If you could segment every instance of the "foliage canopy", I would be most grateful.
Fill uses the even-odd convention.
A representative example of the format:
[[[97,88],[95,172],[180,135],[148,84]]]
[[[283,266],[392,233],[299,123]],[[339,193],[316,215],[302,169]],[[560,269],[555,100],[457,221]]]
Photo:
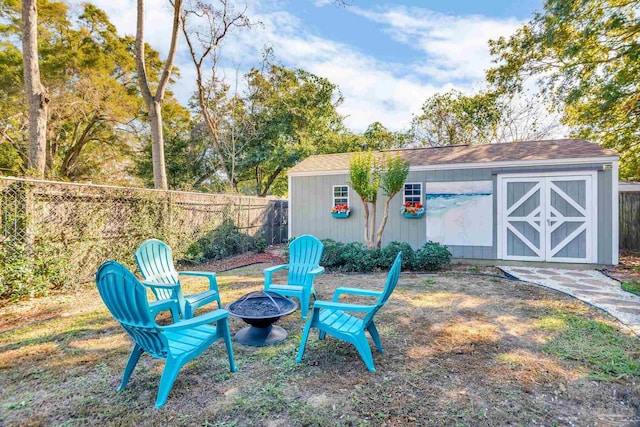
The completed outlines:
[[[506,93],[516,93],[524,90],[529,79],[535,80],[551,101],[563,106],[563,122],[574,130],[575,135],[617,150],[621,155],[621,177],[640,178],[640,24],[637,1],[603,0],[545,0],[543,12],[538,13],[512,36],[492,41],[490,45],[495,65],[487,74],[487,78],[497,90]]]

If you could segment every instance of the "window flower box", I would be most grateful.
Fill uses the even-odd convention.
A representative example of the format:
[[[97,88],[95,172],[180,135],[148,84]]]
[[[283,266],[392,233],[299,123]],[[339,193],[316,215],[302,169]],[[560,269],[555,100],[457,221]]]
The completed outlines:
[[[420,202],[414,203],[406,202],[401,210],[403,217],[408,218],[422,218],[425,212],[424,206]]]
[[[350,213],[350,209],[349,209],[348,205],[344,204],[345,205],[337,205],[332,208],[331,213],[332,217],[337,218],[345,218],[349,217]]]

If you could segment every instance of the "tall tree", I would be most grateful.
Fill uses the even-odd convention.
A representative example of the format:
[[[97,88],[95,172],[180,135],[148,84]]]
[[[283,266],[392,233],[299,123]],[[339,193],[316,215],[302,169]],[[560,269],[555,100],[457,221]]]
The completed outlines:
[[[171,40],[169,50],[160,79],[157,84],[154,95],[151,90],[147,74],[145,56],[144,27],[144,0],[137,0],[136,56],[139,83],[141,92],[147,106],[151,130],[154,183],[154,188],[167,189],[167,180],[164,153],[164,145],[162,115],[162,105],[164,101],[165,93],[173,69],[182,9],[182,0],[170,0],[173,10],[173,21],[171,31]]]
[[[438,146],[486,143],[495,139],[496,131],[500,118],[500,110],[496,96],[490,93],[481,93],[471,96],[465,95],[457,91],[453,90],[445,93],[437,93],[427,99],[423,105],[421,114],[414,117],[412,124],[412,132],[415,142],[422,146]]]
[[[584,137],[619,151],[622,159],[621,176],[640,178],[640,45],[640,19],[637,0],[545,0],[544,10],[508,38],[501,38],[490,43],[495,65],[486,75],[496,89],[508,93],[517,93],[523,90],[530,79],[536,82],[551,101],[562,107],[564,124],[572,128],[574,135]]]
[[[466,95],[456,91],[438,93],[428,98],[423,105],[421,114],[413,118],[411,136],[417,145],[428,146],[442,146],[464,144],[479,144],[522,141],[547,138],[556,134],[560,128],[559,118],[543,100],[523,94],[507,94],[499,92],[482,92],[472,95]]]
[[[210,132],[211,141],[219,161],[219,167],[234,188],[234,178],[224,154],[223,142],[221,138],[221,119],[219,115],[218,101],[222,99],[221,92],[226,93],[227,89],[220,80],[218,74],[218,64],[221,45],[226,36],[234,29],[251,26],[244,10],[239,12],[234,10],[229,0],[217,0],[216,5],[198,1],[186,8],[180,19],[182,31],[188,45],[191,58],[196,70],[196,97],[203,120]],[[211,76],[208,82],[205,74],[207,70],[211,70]]]
[[[46,175],[61,179],[78,181],[85,180],[113,183],[122,182],[131,153],[146,135],[141,128],[139,119],[143,106],[136,81],[135,38],[127,36],[120,36],[103,11],[88,3],[81,8],[70,11],[65,3],[43,0],[38,3],[39,20],[38,24],[41,77],[51,96],[47,126]],[[0,141],[10,143],[2,145],[0,156],[0,167],[18,174],[24,172],[20,167],[4,167],[4,159],[20,158],[14,165],[27,164],[28,148],[25,144],[26,138],[27,109],[22,82],[22,56],[18,48],[21,29],[21,17],[19,1],[0,2],[0,18],[5,22],[0,27],[0,35],[4,40],[0,49]],[[147,53],[147,65],[152,81],[156,81],[161,64],[158,53],[150,49]]]
[[[362,135],[362,145],[364,150],[380,150],[396,148],[401,148],[407,145],[410,142],[408,133],[389,131],[381,122],[374,122],[368,126],[368,127]]]
[[[173,99],[168,99],[163,106],[163,118],[167,176],[169,188],[193,191],[218,192],[222,190],[217,174],[218,168],[216,157],[213,153],[209,140],[209,132],[203,124],[191,116],[190,111],[180,105]],[[151,154],[151,141],[149,137],[143,149],[137,156],[135,174],[143,179],[145,183],[153,185],[153,166]]]
[[[22,39],[25,93],[27,101],[29,114],[29,146],[28,167],[34,170],[39,177],[44,175],[46,164],[46,137],[49,97],[47,90],[41,83],[38,50],[38,42],[37,27],[38,17],[36,0],[22,0]]]
[[[279,190],[284,188],[277,183],[285,180],[286,170],[310,155],[331,152],[336,152],[333,144],[341,140],[340,134],[343,128],[342,118],[337,112],[336,108],[342,101],[342,97],[337,87],[326,79],[300,69],[293,70],[280,66],[270,64],[261,70],[255,68],[247,75],[248,91],[246,102],[249,115],[255,126],[254,137],[248,147],[244,163],[245,177],[252,179],[255,184],[256,193],[261,196],[266,196],[275,185]]]

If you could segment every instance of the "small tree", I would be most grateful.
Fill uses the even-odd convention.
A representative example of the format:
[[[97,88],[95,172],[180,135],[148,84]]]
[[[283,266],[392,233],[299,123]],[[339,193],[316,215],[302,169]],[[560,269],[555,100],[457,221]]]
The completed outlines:
[[[350,162],[350,181],[353,188],[360,197],[363,205],[364,213],[364,237],[368,248],[374,248],[375,217],[377,196],[380,183],[380,170],[374,157],[371,151],[354,154]],[[371,212],[369,208],[370,203],[372,206]]]
[[[398,156],[388,157],[381,162],[376,159],[372,152],[355,153],[350,162],[350,181],[353,188],[360,197],[364,207],[364,229],[365,241],[368,248],[381,248],[382,235],[387,221],[390,201],[402,188],[409,171],[409,163]],[[378,192],[381,187],[386,197],[382,220],[377,231],[375,231],[376,223],[376,208]]]
[[[380,180],[381,187],[386,197],[382,219],[376,235],[376,247],[381,248],[382,236],[388,217],[389,204],[392,198],[402,189],[407,177],[409,170],[409,163],[398,155],[394,157],[387,158],[384,163]]]

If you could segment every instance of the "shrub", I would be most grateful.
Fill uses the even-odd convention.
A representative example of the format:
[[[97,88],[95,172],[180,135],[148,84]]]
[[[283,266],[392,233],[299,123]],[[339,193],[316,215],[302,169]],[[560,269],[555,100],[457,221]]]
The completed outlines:
[[[370,259],[367,259],[367,254],[368,250],[365,245],[360,242],[352,242],[343,244],[341,249],[344,262],[340,269],[340,270],[348,272],[358,272],[371,271],[378,265],[374,263],[372,268],[368,269],[366,264],[370,264]]]
[[[447,247],[435,242],[427,241],[415,254],[415,259],[414,268],[417,270],[423,270],[432,271],[437,270],[446,265],[450,264],[452,254],[450,252]]]
[[[436,270],[442,266],[450,263],[451,254],[446,247],[434,242],[428,242],[416,253],[407,242],[392,242],[383,249],[369,249],[361,242],[342,243],[331,239],[322,239],[324,247],[320,265],[330,270],[348,272],[372,272],[378,270],[388,271],[399,251],[403,251],[402,270]]]
[[[29,297],[43,296],[53,289],[62,289],[73,284],[71,271],[73,264],[70,259],[53,244],[44,242],[35,242],[31,251],[27,250],[26,245],[11,245],[6,242],[0,248],[0,299],[10,299],[14,301]]]
[[[196,262],[202,262],[206,260],[214,260],[221,259],[250,250],[257,250],[263,245],[258,245],[258,239],[246,235],[241,232],[232,220],[226,220],[220,227],[208,233],[190,246],[186,252],[186,256],[189,261]],[[263,247],[266,248],[266,240]]]
[[[324,246],[323,252],[320,264],[325,267],[331,269],[338,268],[344,265],[344,259],[342,251],[344,244],[335,241],[331,239],[323,239],[322,242]]]
[[[409,270],[414,268],[415,260],[415,253],[409,244],[405,242],[397,242],[395,241],[390,243],[384,248],[381,251],[379,262],[379,267],[382,269],[389,269],[397,256],[398,252],[402,251],[402,270]]]
[[[362,251],[353,250],[353,256],[347,260],[342,268],[343,271],[350,272],[371,272],[379,269],[381,250],[379,249],[368,249],[362,245],[363,249]],[[350,247],[347,251],[347,254],[349,254]]]
[[[267,242],[263,235],[261,234],[255,238],[254,250],[258,253],[264,253],[266,250],[267,246]]]

